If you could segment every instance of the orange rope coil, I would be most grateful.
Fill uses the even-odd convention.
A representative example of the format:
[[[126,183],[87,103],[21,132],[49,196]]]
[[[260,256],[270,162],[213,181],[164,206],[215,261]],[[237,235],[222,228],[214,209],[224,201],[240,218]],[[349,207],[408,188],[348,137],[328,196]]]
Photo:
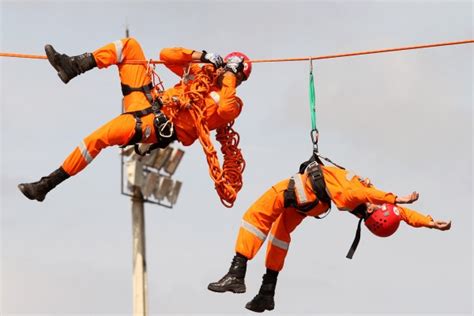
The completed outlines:
[[[243,184],[242,178],[242,174],[245,168],[245,161],[238,146],[240,139],[239,135],[233,128],[234,121],[216,130],[216,139],[220,143],[224,161],[221,169],[221,166],[215,148],[210,138],[210,133],[204,113],[205,109],[205,96],[209,93],[211,84],[217,80],[213,70],[213,66],[204,66],[202,72],[195,75],[194,79],[185,85],[186,75],[182,80],[182,94],[178,96],[178,100],[163,99],[163,103],[170,109],[169,119],[172,123],[177,114],[182,111],[188,111],[191,116],[208,163],[210,177],[214,181],[216,190],[223,205],[229,208],[232,207]]]

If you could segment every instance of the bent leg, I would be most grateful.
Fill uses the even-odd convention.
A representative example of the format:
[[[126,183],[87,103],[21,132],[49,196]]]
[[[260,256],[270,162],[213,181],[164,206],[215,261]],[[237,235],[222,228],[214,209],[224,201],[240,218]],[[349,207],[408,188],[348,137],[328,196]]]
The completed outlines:
[[[281,271],[288,251],[291,240],[291,232],[301,223],[305,216],[297,211],[293,208],[288,208],[278,217],[271,230],[267,248],[266,259],[265,265],[269,269],[276,271]]]
[[[99,68],[105,68],[111,65],[118,65],[120,77],[122,83],[135,87],[142,86],[150,82],[147,70],[147,66],[145,63],[141,64],[128,64],[127,61],[134,60],[146,60],[144,53],[138,41],[133,38],[124,38],[126,39],[117,40],[102,47],[93,52],[93,55]]]
[[[282,192],[278,192],[272,187],[259,198],[248,210],[243,216],[242,222],[236,242],[235,251],[243,255],[249,259],[253,259],[265,240],[273,223],[284,210],[282,200],[283,196]]]
[[[134,134],[135,124],[135,119],[130,115],[120,115],[102,126],[84,139],[71,153],[62,164],[62,168],[70,175],[72,176],[83,170],[100,152],[104,148],[115,145],[123,145],[127,143]]]
[[[147,85],[151,82],[151,76],[148,71],[146,63],[136,64],[126,63],[131,60],[146,60],[144,53],[138,41],[133,38],[125,38],[106,45],[94,51],[93,55],[99,68],[105,68],[111,65],[118,65],[119,73],[121,83],[133,87],[139,87]],[[124,98],[125,111],[139,110],[149,106],[149,103],[145,95],[141,92],[133,92]]]

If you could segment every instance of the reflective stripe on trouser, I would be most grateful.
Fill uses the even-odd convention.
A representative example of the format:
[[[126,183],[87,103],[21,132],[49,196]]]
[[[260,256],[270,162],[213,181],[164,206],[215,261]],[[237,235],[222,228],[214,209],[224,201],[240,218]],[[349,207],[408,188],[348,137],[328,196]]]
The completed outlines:
[[[293,208],[286,208],[277,219],[273,225],[270,233],[267,248],[265,264],[267,268],[277,271],[281,271],[284,265],[285,260],[291,240],[291,233],[301,222],[306,217]]]
[[[301,222],[304,217],[291,208],[287,209],[283,208],[283,191],[277,191],[273,186],[259,198],[247,211],[243,216],[242,222],[236,242],[235,251],[251,259],[256,255],[268,235],[268,243],[266,265],[273,270],[281,271],[290,240],[289,233]],[[271,234],[269,234],[271,228]]]
[[[63,163],[62,167],[69,175],[73,176],[85,168],[100,152],[104,148],[115,145],[123,145],[127,143],[134,134],[135,128],[135,118],[131,115],[120,115],[107,123],[85,138],[70,154]],[[147,143],[152,143],[156,142],[156,138],[153,123],[154,114],[150,114],[142,118],[142,131],[143,135],[142,142]]]
[[[147,64],[127,64],[126,61],[133,60],[147,60],[139,43],[133,38],[125,38],[108,44],[94,51],[93,54],[97,64],[98,68],[105,68],[112,65],[118,65],[120,80],[123,84],[129,85],[131,87],[140,87],[149,84],[151,81],[151,77],[147,70]],[[124,98],[124,111],[132,111],[142,109],[150,105],[143,93],[139,92],[134,92]]]

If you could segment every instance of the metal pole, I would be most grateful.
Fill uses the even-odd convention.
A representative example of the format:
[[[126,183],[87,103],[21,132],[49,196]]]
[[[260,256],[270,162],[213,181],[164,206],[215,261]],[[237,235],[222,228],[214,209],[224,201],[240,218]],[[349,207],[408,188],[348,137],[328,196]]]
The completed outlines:
[[[147,294],[147,278],[146,259],[145,236],[144,200],[140,188],[135,186],[134,189],[134,194],[132,198],[132,209],[133,243],[133,316],[146,316],[148,311]]]
[[[132,209],[132,222],[133,244],[133,316],[146,316],[148,313],[147,288],[147,282],[145,230],[144,201],[141,189],[137,186],[133,186]],[[125,37],[128,38],[129,34],[128,22],[126,26]],[[122,99],[122,113],[124,110],[124,99]]]

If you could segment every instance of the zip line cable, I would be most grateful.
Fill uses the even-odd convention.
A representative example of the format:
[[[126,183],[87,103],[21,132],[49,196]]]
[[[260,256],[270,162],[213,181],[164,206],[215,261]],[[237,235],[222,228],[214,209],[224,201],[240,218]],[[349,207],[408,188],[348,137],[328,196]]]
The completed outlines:
[[[474,40],[468,40],[439,43],[393,48],[374,50],[346,53],[328,55],[318,56],[314,56],[291,58],[263,59],[258,59],[250,60],[250,62],[255,63],[284,62],[297,61],[301,61],[329,59],[374,54],[392,52],[408,50],[412,50],[455,45],[469,44],[474,43]],[[46,55],[37,55],[13,53],[0,52],[0,57],[13,57],[17,58],[40,59],[47,59]],[[151,60],[131,60],[123,63],[134,64],[148,63],[153,64],[163,64],[165,61],[149,59]],[[201,63],[200,61],[195,63]]]

